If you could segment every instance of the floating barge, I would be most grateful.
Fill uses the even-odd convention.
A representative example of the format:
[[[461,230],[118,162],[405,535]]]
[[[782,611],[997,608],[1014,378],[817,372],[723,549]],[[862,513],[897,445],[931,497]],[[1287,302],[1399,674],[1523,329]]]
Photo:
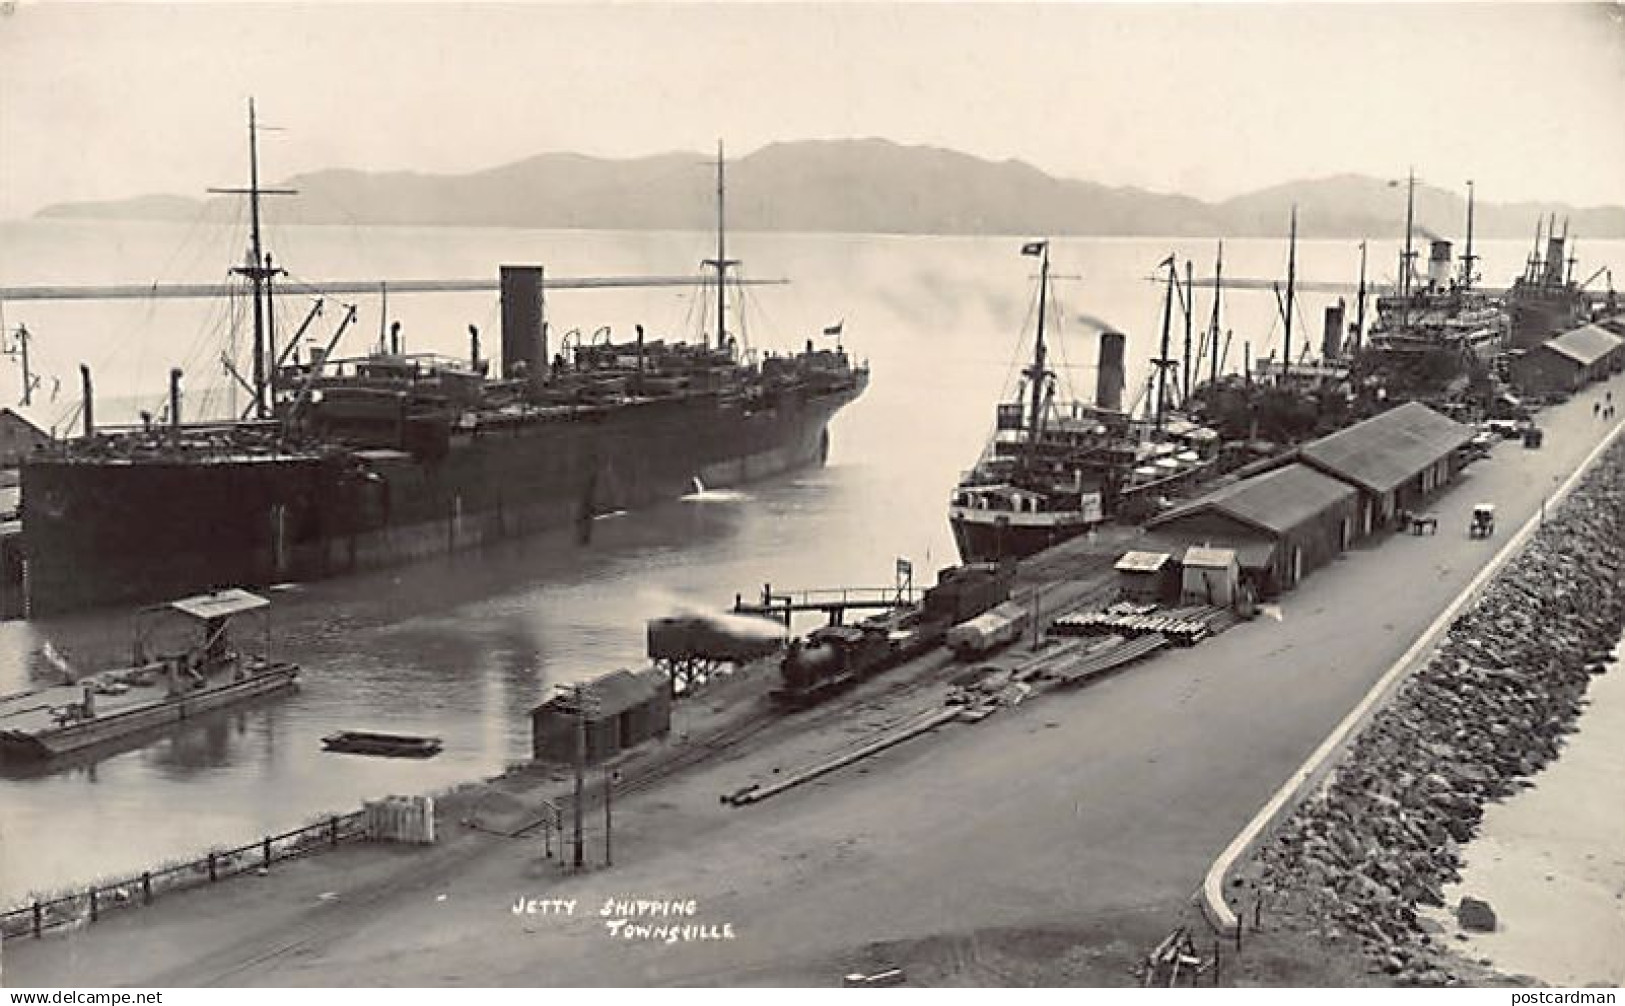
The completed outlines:
[[[392,734],[360,731],[344,731],[323,738],[323,748],[328,751],[376,756],[428,758],[439,753],[443,744],[439,737]]]
[[[135,663],[126,668],[101,672],[67,684],[8,695],[0,700],[0,758],[19,761],[42,761],[114,743],[196,718],[202,714],[296,688],[299,671],[297,665],[234,651],[226,631],[233,616],[269,609],[268,600],[242,590],[232,589],[178,600],[146,611],[138,622]],[[172,655],[147,658],[146,651],[158,616],[177,616],[202,632],[195,645]]]

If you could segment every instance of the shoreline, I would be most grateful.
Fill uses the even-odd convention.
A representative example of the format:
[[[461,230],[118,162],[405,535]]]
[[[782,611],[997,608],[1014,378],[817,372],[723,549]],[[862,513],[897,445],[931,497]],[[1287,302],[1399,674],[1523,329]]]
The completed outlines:
[[[1467,895],[1490,903],[1498,918],[1495,932],[1463,934],[1453,949],[1502,973],[1528,975],[1555,987],[1625,986],[1625,801],[1606,799],[1608,791],[1619,792],[1625,776],[1625,664],[1617,660],[1592,681],[1578,730],[1564,744],[1559,759],[1537,776],[1533,787],[1486,809],[1481,832],[1463,848],[1462,878],[1443,891],[1448,905]],[[1444,932],[1455,930],[1455,920],[1439,909],[1424,914]]]

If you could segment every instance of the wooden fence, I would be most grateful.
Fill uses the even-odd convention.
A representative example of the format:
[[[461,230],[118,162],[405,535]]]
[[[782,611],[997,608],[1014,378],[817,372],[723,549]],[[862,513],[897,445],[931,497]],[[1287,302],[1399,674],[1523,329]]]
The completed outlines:
[[[107,883],[45,901],[38,900],[0,915],[0,940],[29,936],[38,937],[50,930],[98,921],[104,914],[121,909],[150,904],[155,897],[220,881],[240,874],[270,869],[273,863],[319,853],[343,842],[367,838],[365,810],[331,817],[319,822],[232,849],[209,852],[205,857]]]

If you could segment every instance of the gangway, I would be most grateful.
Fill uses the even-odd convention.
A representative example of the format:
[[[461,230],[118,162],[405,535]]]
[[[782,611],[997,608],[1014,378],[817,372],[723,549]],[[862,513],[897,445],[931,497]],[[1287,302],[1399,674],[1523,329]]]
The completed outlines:
[[[831,625],[843,625],[845,613],[850,610],[886,611],[915,604],[911,561],[901,558],[896,561],[896,581],[891,587],[846,587],[813,589],[775,593],[771,584],[764,584],[759,602],[746,603],[742,595],[736,594],[733,613],[766,616],[780,621],[789,629],[794,613],[823,612]]]

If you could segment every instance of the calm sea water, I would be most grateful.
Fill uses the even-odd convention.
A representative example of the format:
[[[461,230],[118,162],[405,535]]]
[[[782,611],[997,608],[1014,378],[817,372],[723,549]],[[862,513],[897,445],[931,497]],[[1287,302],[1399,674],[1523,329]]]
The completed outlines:
[[[685,605],[717,609],[768,581],[785,587],[887,583],[896,555],[927,571],[954,561],[943,501],[990,431],[993,405],[1030,345],[1034,259],[1018,256],[1020,239],[735,234],[730,245],[752,276],[794,280],[749,293],[745,340],[756,348],[789,349],[843,319],[845,347],[873,365],[871,389],[835,418],[829,466],[756,485],[736,500],[679,501],[599,524],[590,547],[548,537],[345,580],[290,586],[274,593],[275,649],[305,668],[300,693],[196,725],[136,749],[37,776],[0,775],[0,901],[282,829],[382,794],[426,791],[497,771],[529,752],[527,711],[562,683],[642,662],[644,621]],[[162,402],[171,365],[187,370],[188,412],[227,407],[219,361],[233,326],[244,332],[242,308],[203,300],[0,304],[6,329],[25,323],[34,336],[34,362],[62,386],[38,411],[65,415],[83,362],[94,368],[100,414],[124,419]],[[303,226],[271,230],[270,247],[299,280],[493,277],[499,263],[543,263],[554,276],[693,272],[712,240],[706,235]],[[243,247],[241,234],[217,227],[32,221],[0,224],[0,285],[219,280]],[[1062,375],[1086,398],[1093,389],[1097,323],[1130,333],[1130,398],[1143,383],[1161,319],[1161,292],[1145,279],[1170,251],[1212,263],[1210,241],[1058,240],[1052,252],[1064,322],[1055,348]],[[128,654],[131,612],[0,624],[0,694],[47,680],[46,642],[80,668],[107,666]],[[555,335],[611,325],[619,339],[642,321],[653,337],[692,337],[704,308],[691,289],[551,293],[548,305]],[[388,306],[411,350],[466,355],[468,324],[480,325],[487,354],[500,345],[495,293],[390,296]],[[429,762],[403,763],[321,753],[319,737],[345,727],[439,734],[446,750]],[[1230,368],[1239,368],[1245,339],[1258,357],[1282,346],[1270,294],[1234,293],[1226,299]],[[1301,277],[1352,282],[1359,266],[1355,242],[1308,242],[1299,248]],[[1284,276],[1283,242],[1227,242],[1226,275]],[[379,337],[380,301],[366,297],[338,352],[363,352]],[[1520,268],[1525,245],[1493,242],[1482,248],[1486,276],[1503,283]],[[1585,272],[1608,262],[1625,276],[1625,242],[1580,247]],[[1296,331],[1318,341],[1326,295],[1308,295]],[[310,304],[291,296],[279,309],[278,328],[290,333]],[[1392,276],[1395,247],[1372,245],[1372,277]],[[0,370],[0,401],[15,401],[18,374]],[[341,312],[331,308],[312,330],[324,341]],[[1209,293],[1198,291],[1198,330],[1209,313]]]

